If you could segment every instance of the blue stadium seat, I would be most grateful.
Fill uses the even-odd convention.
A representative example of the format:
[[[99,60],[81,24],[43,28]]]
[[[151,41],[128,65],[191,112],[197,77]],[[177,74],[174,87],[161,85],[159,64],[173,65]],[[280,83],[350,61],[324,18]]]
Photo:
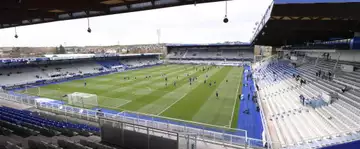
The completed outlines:
[[[1,120],[16,124],[16,125],[20,125],[32,128],[43,132],[45,131],[49,131],[48,133],[52,132],[52,135],[57,135],[56,131],[58,131],[65,135],[70,136],[77,135],[73,133],[75,132],[79,134],[87,136],[91,134],[89,133],[99,133],[100,129],[96,127],[90,126],[83,124],[76,124],[65,122],[46,119],[33,114],[29,111],[23,110],[19,110],[7,107],[0,107],[0,120]],[[50,129],[55,129],[53,130],[48,130]]]

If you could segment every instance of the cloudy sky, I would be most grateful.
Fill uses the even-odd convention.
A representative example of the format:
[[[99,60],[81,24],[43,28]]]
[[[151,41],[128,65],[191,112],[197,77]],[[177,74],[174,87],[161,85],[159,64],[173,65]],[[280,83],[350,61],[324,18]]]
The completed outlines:
[[[248,42],[253,35],[252,30],[257,22],[261,19],[267,8],[270,4],[272,0],[234,0],[228,2],[228,15],[230,22],[225,25],[222,21],[225,14],[225,2],[221,2],[197,5],[191,5],[146,11],[130,13],[90,18],[90,25],[93,31],[91,34],[87,33],[87,19],[81,19],[18,27],[17,30],[19,36],[18,40],[14,38],[14,28],[4,29],[0,29],[0,46],[57,46],[61,44],[68,46],[100,45],[131,44],[138,44],[157,43],[157,29],[161,29],[161,43],[212,43],[228,41],[237,41]]]

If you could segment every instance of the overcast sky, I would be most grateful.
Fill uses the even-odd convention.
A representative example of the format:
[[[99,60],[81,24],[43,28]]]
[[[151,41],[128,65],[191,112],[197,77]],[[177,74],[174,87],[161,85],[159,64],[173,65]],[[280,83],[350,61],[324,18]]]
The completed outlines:
[[[225,24],[222,21],[225,14],[225,2],[221,2],[204,4],[183,6],[130,13],[90,18],[90,25],[93,31],[91,34],[87,33],[87,19],[81,19],[41,24],[20,27],[16,28],[19,36],[18,40],[14,38],[14,28],[0,29],[0,46],[57,46],[61,44],[68,46],[101,45],[114,45],[119,43],[123,45],[128,44],[140,44],[157,43],[157,29],[161,29],[161,43],[214,43],[228,41],[236,41],[249,42],[253,35],[252,31],[255,26],[255,22],[260,20],[271,2],[271,0],[234,0],[228,2],[228,11],[229,23]]]

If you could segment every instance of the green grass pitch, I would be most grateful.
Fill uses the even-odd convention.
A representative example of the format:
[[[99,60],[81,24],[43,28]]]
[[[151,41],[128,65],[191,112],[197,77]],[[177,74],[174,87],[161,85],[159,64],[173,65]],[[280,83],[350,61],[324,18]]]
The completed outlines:
[[[237,122],[239,103],[238,97],[241,92],[241,86],[243,67],[217,66],[188,65],[163,65],[153,67],[96,77],[56,84],[40,87],[40,96],[60,100],[66,100],[61,96],[75,92],[80,92],[94,94],[98,95],[98,102],[100,107],[121,111],[133,111],[171,118],[208,124],[212,125],[236,128]],[[34,94],[38,92],[38,88],[27,89],[27,93]],[[189,77],[197,77],[197,80],[190,85],[189,81]],[[219,98],[216,97],[216,92],[219,92]],[[149,79],[145,78],[147,75],[152,77]],[[166,86],[165,75],[168,80]],[[125,81],[124,77],[131,77]],[[212,82],[212,86],[209,86],[209,82]],[[206,85],[203,80],[207,80]],[[83,85],[86,81],[86,86]],[[173,85],[176,81],[176,86]]]

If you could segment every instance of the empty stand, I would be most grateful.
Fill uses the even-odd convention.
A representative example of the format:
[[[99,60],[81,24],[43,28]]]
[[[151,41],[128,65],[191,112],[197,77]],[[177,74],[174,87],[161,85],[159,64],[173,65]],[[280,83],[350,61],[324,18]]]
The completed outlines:
[[[256,74],[258,82],[260,97],[265,109],[268,121],[274,130],[272,135],[275,141],[280,143],[282,147],[300,146],[307,144],[306,146],[319,147],[329,145],[335,142],[341,142],[345,140],[351,140],[359,136],[358,131],[360,127],[360,93],[353,89],[357,89],[358,85],[357,83],[360,78],[357,74],[359,72],[342,72],[339,67],[335,67],[335,62],[320,59],[316,65],[314,59],[308,58],[306,62],[295,68],[286,60],[281,60],[273,62],[268,65],[261,68]],[[312,102],[322,99],[322,94],[327,94],[336,99],[330,104],[326,104],[314,108],[307,105]],[[297,74],[302,79],[306,80],[306,84],[300,84],[296,79]],[[306,105],[301,104],[300,95],[304,96],[307,100]],[[320,69],[325,76],[315,76]],[[336,77],[327,77],[328,72],[332,72]],[[345,86],[349,87],[348,91],[342,92],[342,90]],[[348,62],[340,62],[346,64]]]

